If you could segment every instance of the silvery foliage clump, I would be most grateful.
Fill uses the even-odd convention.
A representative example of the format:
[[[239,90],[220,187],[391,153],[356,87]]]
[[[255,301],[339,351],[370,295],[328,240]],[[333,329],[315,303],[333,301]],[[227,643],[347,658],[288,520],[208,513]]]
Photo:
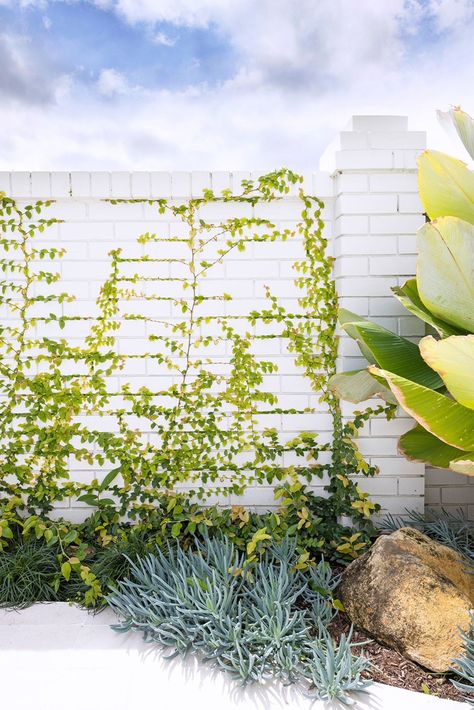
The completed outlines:
[[[393,532],[403,527],[414,527],[438,542],[452,548],[469,560],[474,566],[474,524],[467,519],[463,511],[459,509],[456,513],[443,510],[439,512],[431,511],[425,514],[407,510],[405,515],[396,516],[388,515],[380,525],[380,529],[384,532]]]
[[[368,667],[368,660],[362,655],[354,655],[351,650],[360,644],[351,644],[352,628],[347,636],[342,635],[336,647],[326,629],[322,627],[319,631],[319,638],[307,645],[307,654],[303,661],[304,675],[312,681],[312,691],[309,695],[313,699],[325,701],[340,700],[343,704],[352,705],[356,701],[347,694],[353,691],[364,691],[371,682],[367,680],[362,680],[361,675]]]
[[[461,680],[453,680],[453,685],[460,691],[465,694],[465,698],[470,704],[474,706],[474,613],[471,613],[471,626],[468,633],[461,632],[461,636],[463,641],[464,653],[462,657],[454,660],[453,670]]]
[[[246,569],[244,557],[229,540],[222,538],[206,539],[201,542],[197,540],[193,549],[184,550],[178,545],[170,545],[166,551],[159,549],[132,565],[131,578],[118,582],[108,597],[108,603],[123,621],[113,627],[118,631],[141,630],[145,639],[171,649],[168,658],[197,651],[203,660],[212,663],[243,684],[264,681],[275,676],[285,683],[303,683],[313,698],[337,698],[349,704],[348,692],[364,690],[369,683],[360,676],[371,665],[363,655],[353,655],[350,635],[342,638],[337,648],[326,629],[334,616],[333,595],[338,579],[324,560],[304,572],[295,568],[297,557],[294,544],[287,540],[280,545],[271,545],[252,569]]]
[[[341,575],[335,575],[332,570],[329,564],[323,559],[316,565],[309,568],[305,575],[307,585],[303,593],[303,598],[309,603],[308,610],[308,615],[314,627],[327,626],[332,620],[336,613],[332,603],[333,594],[339,583]]]

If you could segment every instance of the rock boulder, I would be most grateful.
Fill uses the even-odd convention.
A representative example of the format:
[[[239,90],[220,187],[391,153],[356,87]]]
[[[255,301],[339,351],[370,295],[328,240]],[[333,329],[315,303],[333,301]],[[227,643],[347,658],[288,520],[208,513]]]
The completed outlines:
[[[413,528],[403,528],[391,534],[380,537],[369,551],[350,564],[343,574],[338,594],[352,622],[380,642],[399,651],[406,657],[435,672],[445,672],[451,665],[452,659],[459,656],[461,652],[459,629],[468,630],[470,623],[470,610],[474,608],[474,574],[467,574],[465,562],[455,551],[434,541]]]

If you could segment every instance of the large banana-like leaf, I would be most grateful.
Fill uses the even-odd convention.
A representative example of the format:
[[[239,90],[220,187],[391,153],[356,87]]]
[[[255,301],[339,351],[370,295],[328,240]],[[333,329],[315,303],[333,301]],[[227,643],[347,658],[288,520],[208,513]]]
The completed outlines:
[[[461,474],[470,476],[474,476],[474,451],[470,451],[472,452],[467,452],[462,456],[450,462],[449,468],[454,471]]]
[[[436,340],[431,336],[422,339],[419,344],[421,355],[428,365],[440,375],[449,391],[458,402],[468,408],[474,409],[474,334],[463,336],[454,336],[441,340]]]
[[[400,452],[408,459],[427,463],[438,468],[448,468],[453,460],[459,457],[459,449],[448,445],[419,425],[418,423],[415,427],[404,434],[400,437],[398,447]]]
[[[392,291],[396,297],[405,308],[420,319],[435,329],[442,338],[454,335],[464,334],[464,331],[449,324],[433,315],[426,307],[421,300],[418,290],[416,279],[408,279],[401,287],[392,287]]]
[[[365,343],[358,330],[358,326],[369,323],[369,321],[361,316],[342,308],[340,308],[338,312],[338,319],[341,326],[350,337],[356,341],[362,354],[369,363],[374,364],[379,364],[371,350]]]
[[[417,244],[418,250],[417,273],[418,293],[425,307],[437,317],[456,327],[468,332],[474,332],[474,226],[456,217],[446,217],[427,224],[418,230]]]
[[[420,354],[418,346],[410,341],[386,329],[342,308],[339,313],[339,320],[343,328],[357,341],[362,353],[370,363],[378,365],[382,368],[403,376],[427,387],[437,389],[443,387],[443,383],[437,374],[425,363]]]
[[[390,389],[385,386],[364,369],[336,374],[330,380],[329,384],[330,388],[336,395],[340,399],[354,403],[362,402],[373,397],[379,396],[388,402],[393,403],[397,403]]]
[[[375,375],[383,377],[387,382],[400,405],[410,415],[424,428],[449,445],[461,450],[462,452],[474,450],[474,411],[435,391],[392,373],[370,365],[369,371]]]
[[[472,159],[474,159],[474,122],[473,118],[458,107],[455,107],[446,112],[438,111],[438,116],[443,123],[450,122],[455,128],[461,140]]]
[[[474,224],[474,173],[469,170],[463,162],[441,152],[429,150],[422,153],[418,159],[418,181],[420,198],[425,211],[431,220],[446,216],[455,216]]]

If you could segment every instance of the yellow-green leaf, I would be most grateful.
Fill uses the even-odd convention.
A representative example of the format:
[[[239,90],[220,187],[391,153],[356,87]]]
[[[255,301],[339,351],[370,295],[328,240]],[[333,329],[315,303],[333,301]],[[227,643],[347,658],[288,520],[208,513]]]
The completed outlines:
[[[389,372],[371,367],[375,372],[385,378],[402,408],[415,418],[421,426],[449,445],[464,451],[474,450],[474,411],[437,392]]]
[[[470,115],[460,109],[460,107],[454,107],[446,112],[438,111],[438,116],[442,122],[450,121],[454,127],[463,144],[468,152],[472,159],[474,159],[474,120]]]
[[[442,378],[453,397],[461,404],[474,410],[474,335],[470,334],[466,336],[454,336],[437,341],[430,335],[419,342],[420,351],[424,359]]]
[[[337,599],[333,599],[332,602],[332,606],[337,610],[343,612],[345,612],[345,607],[341,600]]]
[[[472,452],[467,452],[460,457],[451,461],[449,465],[449,468],[454,471],[463,475],[474,476],[474,451],[470,451]]]
[[[400,437],[398,446],[401,453],[410,460],[428,463],[434,467],[443,468],[449,468],[452,460],[459,457],[459,449],[447,444],[418,424],[415,427],[404,434]]]
[[[181,531],[182,524],[180,523],[182,522],[176,522],[172,525],[171,532],[172,537],[178,537]]]
[[[418,231],[417,246],[418,250],[417,271],[418,290],[421,300],[429,311],[442,320],[466,332],[474,332],[474,226],[456,217],[447,217],[425,225]]]
[[[390,331],[375,323],[344,309],[339,310],[339,320],[344,330],[357,341],[363,355],[373,364],[377,364],[383,369],[403,375],[416,382],[435,389],[442,387],[443,383],[439,377],[424,361],[421,356],[417,345],[409,340]],[[374,370],[370,370],[370,374],[374,374]]]
[[[463,334],[464,331],[449,324],[434,315],[423,303],[419,295],[416,278],[413,278],[408,280],[401,286],[392,287],[392,291],[396,297],[405,308],[421,320],[432,326],[438,333],[442,337],[447,337],[453,335]]]
[[[338,398],[354,403],[359,403],[376,396],[380,396],[387,401],[391,402],[395,401],[390,390],[372,376],[365,370],[361,370],[339,373],[331,377],[329,384],[330,389],[336,394]]]
[[[474,224],[474,174],[469,170],[464,162],[438,151],[429,150],[422,153],[418,159],[418,179],[420,199],[426,212],[431,220],[446,216],[454,216]]]

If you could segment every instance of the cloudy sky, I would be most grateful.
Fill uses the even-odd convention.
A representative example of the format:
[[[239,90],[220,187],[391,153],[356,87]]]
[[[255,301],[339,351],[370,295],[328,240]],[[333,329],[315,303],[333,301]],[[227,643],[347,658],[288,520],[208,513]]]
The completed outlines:
[[[320,152],[354,113],[407,113],[412,129],[428,128],[430,144],[446,148],[446,141],[436,123],[435,110],[457,104],[474,114],[474,54],[472,47],[474,24],[474,0],[0,0],[0,169],[34,170],[67,169],[268,169],[285,165],[298,169],[317,169]]]

